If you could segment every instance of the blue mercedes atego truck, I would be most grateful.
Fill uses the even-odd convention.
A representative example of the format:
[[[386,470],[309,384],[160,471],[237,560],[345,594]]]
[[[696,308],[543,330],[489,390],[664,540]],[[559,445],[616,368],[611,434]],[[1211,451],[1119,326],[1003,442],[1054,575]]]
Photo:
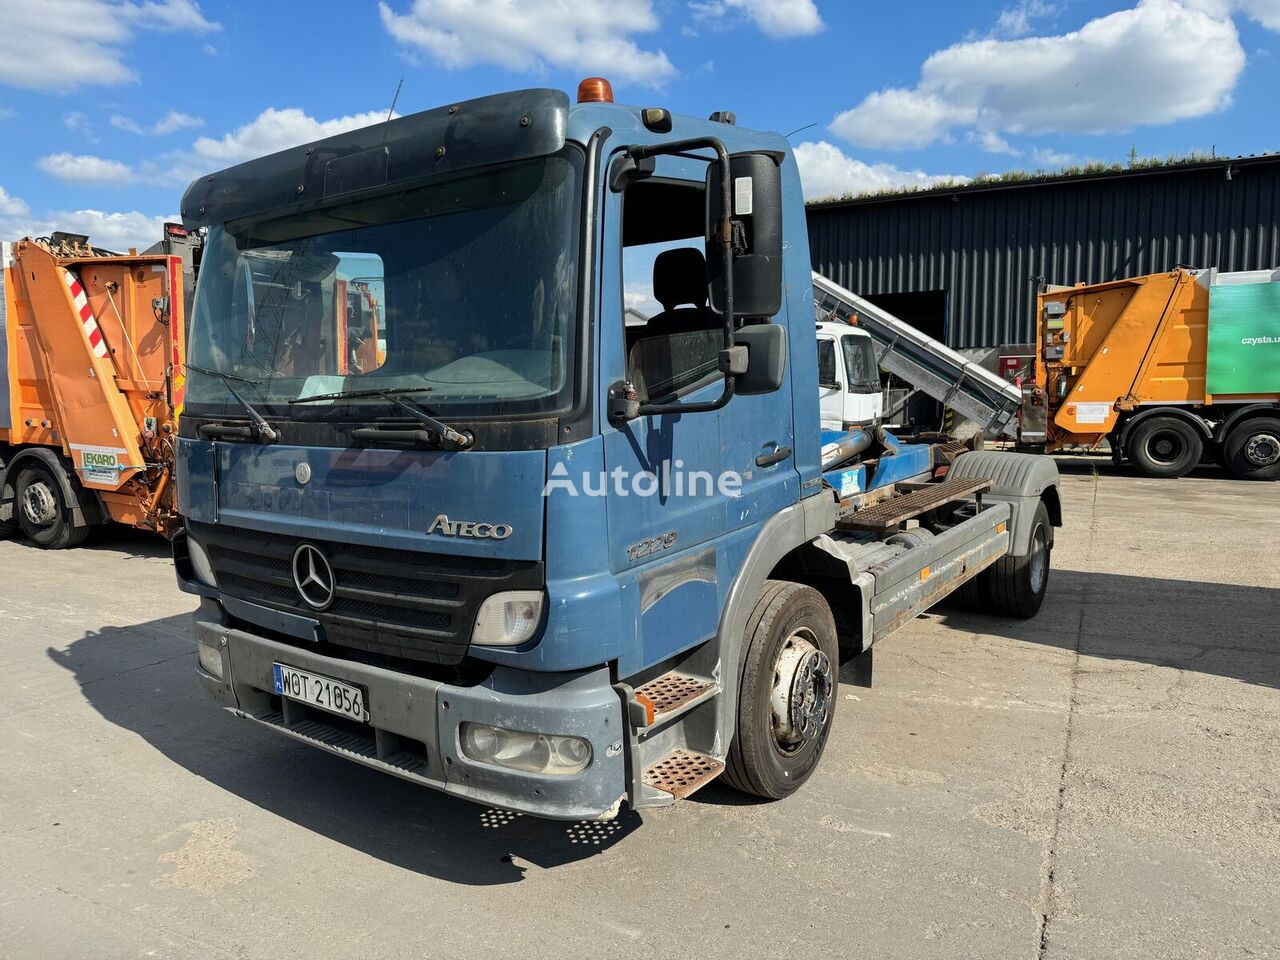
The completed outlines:
[[[185,227],[208,231],[190,329],[187,396],[176,451],[183,532],[173,543],[181,588],[202,598],[194,620],[199,678],[209,698],[245,719],[368,766],[472,800],[550,818],[583,819],[673,803],[715,778],[764,799],[787,796],[812,774],[833,728],[840,664],[868,683],[872,645],[954,590],[973,608],[1026,617],[1040,609],[1060,509],[1055,465],[1043,457],[901,443],[879,427],[825,436],[820,429],[814,308],[803,199],[794,155],[783,136],[740,128],[726,112],[703,119],[614,103],[606,81],[584,81],[575,105],[559,90],[526,90],[443,106],[250,161],[194,181],[181,204]]]

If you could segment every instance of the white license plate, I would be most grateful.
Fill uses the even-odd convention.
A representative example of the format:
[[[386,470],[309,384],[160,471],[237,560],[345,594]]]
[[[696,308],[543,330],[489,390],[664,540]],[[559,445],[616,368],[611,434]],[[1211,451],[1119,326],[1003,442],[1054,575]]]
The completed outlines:
[[[280,696],[358,721],[367,723],[369,719],[364,691],[360,688],[331,678],[317,675],[280,663],[273,663],[274,690]]]

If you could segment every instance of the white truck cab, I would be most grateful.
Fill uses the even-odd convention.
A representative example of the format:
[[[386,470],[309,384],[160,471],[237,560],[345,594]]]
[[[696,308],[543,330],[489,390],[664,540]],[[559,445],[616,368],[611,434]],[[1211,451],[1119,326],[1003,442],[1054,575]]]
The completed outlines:
[[[877,423],[883,415],[883,397],[879,370],[871,336],[856,326],[838,322],[818,322],[817,327],[818,367],[821,426],[824,430],[844,431]]]

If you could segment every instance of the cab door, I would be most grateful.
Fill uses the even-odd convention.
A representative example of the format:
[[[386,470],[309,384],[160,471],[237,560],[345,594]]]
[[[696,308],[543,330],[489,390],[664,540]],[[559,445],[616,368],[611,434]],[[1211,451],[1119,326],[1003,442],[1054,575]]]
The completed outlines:
[[[730,581],[730,553],[754,537],[754,526],[798,499],[799,476],[795,466],[790,377],[779,390],[766,394],[734,397],[718,411],[649,415],[621,424],[602,423],[605,471],[608,475],[607,534],[611,564],[639,625],[639,664],[651,664],[715,635],[722,596]],[[717,399],[725,383],[713,359],[723,345],[723,320],[703,313],[707,292],[705,273],[699,285],[689,280],[704,249],[706,163],[684,157],[659,157],[654,177],[637,181],[618,193],[605,188],[600,305],[600,397],[618,380],[635,383],[643,398],[689,404]]]

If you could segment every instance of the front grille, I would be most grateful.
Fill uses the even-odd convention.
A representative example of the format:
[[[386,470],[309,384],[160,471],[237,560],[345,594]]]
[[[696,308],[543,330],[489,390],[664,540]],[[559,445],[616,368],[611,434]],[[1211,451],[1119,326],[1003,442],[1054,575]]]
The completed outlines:
[[[189,522],[190,533],[206,548],[221,591],[228,596],[315,619],[321,624],[324,640],[333,645],[426,663],[453,665],[464,659],[479,605],[494,592],[543,587],[542,563],[417,552],[302,538],[239,527]],[[304,541],[320,549],[334,569],[335,599],[326,610],[316,611],[302,600],[292,578],[292,557]]]

